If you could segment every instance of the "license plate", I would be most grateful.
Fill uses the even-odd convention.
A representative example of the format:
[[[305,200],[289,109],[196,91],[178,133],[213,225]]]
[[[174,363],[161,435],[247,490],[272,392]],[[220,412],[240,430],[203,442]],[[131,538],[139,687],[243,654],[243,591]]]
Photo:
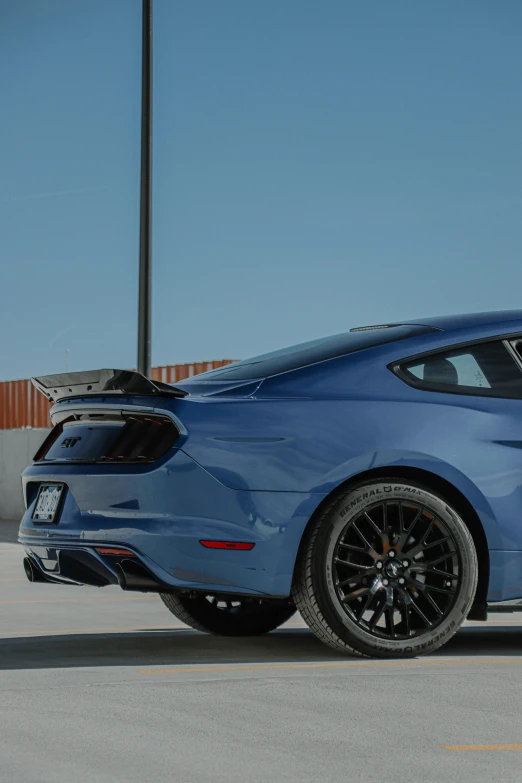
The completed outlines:
[[[41,521],[56,521],[57,510],[64,490],[64,485],[50,484],[43,484],[40,488],[35,508],[33,515],[33,519]]]

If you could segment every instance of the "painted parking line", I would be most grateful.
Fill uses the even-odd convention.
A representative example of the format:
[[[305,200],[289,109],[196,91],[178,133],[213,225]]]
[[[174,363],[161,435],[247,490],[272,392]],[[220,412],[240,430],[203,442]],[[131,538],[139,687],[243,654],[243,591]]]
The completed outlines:
[[[485,624],[485,622],[478,623],[476,627],[473,621],[468,621],[464,627],[474,627],[480,628],[481,625],[483,629],[488,627],[509,624],[522,624],[522,618],[514,620],[488,620]]]
[[[315,669],[361,667],[371,668],[405,666],[412,666],[417,667],[429,665],[435,666],[452,665],[481,665],[504,664],[522,664],[522,659],[490,659],[476,660],[472,658],[470,659],[432,660],[428,659],[414,660],[370,661],[349,661],[309,663],[275,664],[259,664],[243,666],[219,666],[180,668],[157,669],[138,669],[138,674],[152,675],[172,673],[176,674],[210,672],[214,673],[235,671],[280,670]]]
[[[79,598],[45,599],[16,599],[0,601],[0,605],[14,605],[27,604],[27,605],[44,603],[48,604],[61,603],[97,602],[116,601],[157,601],[161,600],[156,596],[115,596],[113,597]]]
[[[38,629],[30,631],[8,631],[0,632],[0,637],[6,637],[33,636],[38,637],[50,635],[82,634],[89,633],[139,632],[159,631],[164,631],[168,632],[175,631],[188,631],[192,629],[180,624],[179,626],[167,626],[163,625],[153,626],[145,626],[141,625],[120,627],[106,627],[86,628],[64,629]]]
[[[493,744],[491,745],[469,745],[441,746],[442,748],[454,751],[471,751],[506,750],[522,750],[522,744]]]

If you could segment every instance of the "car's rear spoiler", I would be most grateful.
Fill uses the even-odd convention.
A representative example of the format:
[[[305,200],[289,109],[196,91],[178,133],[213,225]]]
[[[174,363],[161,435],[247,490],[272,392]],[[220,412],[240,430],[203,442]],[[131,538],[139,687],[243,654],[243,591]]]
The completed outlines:
[[[89,395],[110,394],[120,394],[169,396],[182,397],[186,396],[188,392],[161,382],[150,380],[140,373],[127,370],[106,369],[68,373],[31,378],[33,385],[53,403],[66,398]]]

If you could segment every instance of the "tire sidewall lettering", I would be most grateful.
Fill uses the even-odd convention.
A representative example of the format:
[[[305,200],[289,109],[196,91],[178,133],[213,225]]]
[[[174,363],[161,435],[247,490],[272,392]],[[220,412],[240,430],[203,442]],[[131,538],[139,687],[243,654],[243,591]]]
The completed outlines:
[[[367,646],[369,654],[387,654],[395,656],[412,656],[429,652],[437,648],[458,630],[470,609],[476,586],[476,570],[470,573],[460,554],[469,552],[470,536],[463,521],[446,502],[430,491],[407,483],[389,482],[375,482],[353,489],[330,513],[324,537],[321,537],[321,571],[324,579],[322,609],[334,629],[342,639],[346,632],[359,640],[360,650]],[[438,625],[419,636],[408,640],[390,641],[374,636],[358,626],[348,615],[341,604],[336,592],[332,564],[334,551],[338,540],[352,519],[376,503],[396,499],[406,503],[410,500],[424,506],[449,526],[458,551],[460,576],[459,592],[451,611],[442,619],[443,625]],[[348,639],[346,644],[354,644]]]

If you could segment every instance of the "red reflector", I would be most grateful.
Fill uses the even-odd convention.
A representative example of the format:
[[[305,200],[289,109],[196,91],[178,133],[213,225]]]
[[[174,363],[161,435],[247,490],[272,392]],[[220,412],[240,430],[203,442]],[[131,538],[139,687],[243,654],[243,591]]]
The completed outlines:
[[[254,548],[255,544],[256,543],[246,542],[216,541],[200,540],[200,542],[204,547],[208,548],[217,549],[240,550],[250,550]]]
[[[120,548],[106,547],[95,547],[96,551],[100,554],[105,555],[117,555],[131,557],[136,557],[135,553],[129,550]]]

